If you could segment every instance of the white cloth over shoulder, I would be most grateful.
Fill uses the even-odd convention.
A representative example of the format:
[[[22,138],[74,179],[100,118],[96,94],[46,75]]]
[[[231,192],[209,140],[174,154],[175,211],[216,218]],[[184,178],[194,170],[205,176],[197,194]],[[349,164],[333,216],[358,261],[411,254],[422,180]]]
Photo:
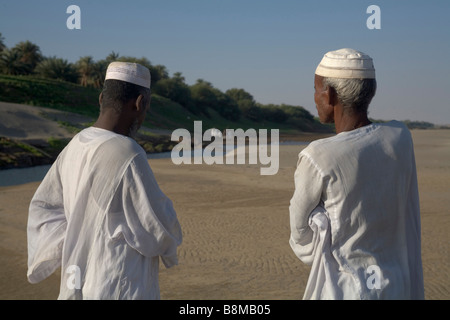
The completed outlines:
[[[177,248],[182,242],[181,229],[171,201],[160,189],[149,165],[144,150],[132,139],[106,130],[90,127],[77,134],[59,156],[38,188],[30,204],[28,224],[28,280],[32,283],[40,282],[61,266],[61,281],[59,299],[160,299],[158,278],[160,257],[167,268],[177,263]]]
[[[374,124],[313,142],[300,153],[295,176],[295,191],[290,203],[291,247],[299,259],[312,267],[303,299],[424,299],[423,275],[421,254],[420,210],[414,151],[411,136],[407,128],[400,122],[393,121],[385,124]]]
[[[327,280],[333,277],[331,265],[329,265],[332,260],[330,253],[330,243],[331,245],[329,220],[327,212],[320,205],[314,209],[309,218],[308,224],[313,233],[313,237],[309,251],[298,251],[304,261],[312,261],[312,267],[305,290],[304,297],[311,297],[322,295],[316,291],[320,290],[322,292],[330,292],[334,291],[332,287],[333,286],[325,288],[316,286],[316,283],[321,283],[325,286],[329,286],[332,282]]]

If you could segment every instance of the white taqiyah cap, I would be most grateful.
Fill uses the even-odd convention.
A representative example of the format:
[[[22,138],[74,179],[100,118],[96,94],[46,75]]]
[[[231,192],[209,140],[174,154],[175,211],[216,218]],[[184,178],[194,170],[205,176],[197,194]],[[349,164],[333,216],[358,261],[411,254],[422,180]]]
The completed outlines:
[[[150,88],[150,84],[151,80],[150,72],[148,68],[136,63],[124,62],[111,62],[107,68],[105,80],[112,79],[119,80],[135,84],[143,87]]]
[[[317,68],[315,74],[320,76],[332,78],[344,78],[375,79],[375,70],[372,58],[366,54],[356,50],[347,48],[329,52],[325,54]]]

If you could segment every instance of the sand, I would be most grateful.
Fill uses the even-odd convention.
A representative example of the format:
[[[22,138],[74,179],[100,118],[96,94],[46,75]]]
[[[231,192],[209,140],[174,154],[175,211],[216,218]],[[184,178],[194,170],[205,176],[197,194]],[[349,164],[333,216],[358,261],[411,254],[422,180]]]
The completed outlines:
[[[180,249],[180,266],[161,271],[161,289],[162,299],[300,299],[303,295],[310,269],[294,256],[288,244],[289,233],[288,208],[293,189],[293,175],[300,146],[282,146],[280,150],[280,170],[276,176],[260,176],[258,168],[243,165],[237,166],[196,166],[174,167],[162,161],[151,162],[164,191],[174,199],[184,232],[184,242]],[[450,299],[450,256],[449,252],[450,234],[450,130],[413,130],[421,205],[423,263],[426,300]]]
[[[85,116],[54,109],[7,102],[0,102],[0,112],[1,116],[0,123],[0,136],[5,136],[9,138],[29,143],[40,141],[46,141],[49,137],[60,139],[71,138],[74,134],[63,127],[60,122],[69,122],[73,125],[79,125],[88,123],[94,120]]]
[[[302,297],[310,269],[295,257],[289,246],[289,222],[288,205],[294,189],[293,178],[298,152],[304,147],[288,145],[280,147],[280,168],[277,174],[272,176],[261,176],[258,165],[174,165],[170,159],[153,159],[149,161],[162,190],[172,199],[182,227],[184,239],[179,249],[179,265],[167,270],[161,265],[160,276],[161,298],[178,300],[229,299],[294,300]],[[449,239],[450,221],[450,130],[433,130],[425,131],[413,130],[421,205],[423,262],[426,300],[450,299]],[[39,284],[29,284],[26,279],[27,260],[26,227],[28,204],[40,182],[35,182],[11,187],[0,187],[0,299],[57,299],[59,287],[59,271]]]

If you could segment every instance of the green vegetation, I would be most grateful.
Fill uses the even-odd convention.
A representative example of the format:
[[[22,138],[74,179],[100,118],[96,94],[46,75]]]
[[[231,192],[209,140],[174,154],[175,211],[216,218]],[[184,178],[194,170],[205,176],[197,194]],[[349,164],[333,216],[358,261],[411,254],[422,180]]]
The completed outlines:
[[[0,32],[0,101],[19,103],[52,108],[83,115],[96,120],[99,111],[98,98],[102,88],[108,64],[113,61],[125,61],[139,63],[149,68],[151,75],[152,98],[151,106],[143,126],[150,128],[173,130],[179,127],[194,131],[194,121],[202,121],[203,130],[210,128],[216,128],[222,131],[226,129],[279,129],[282,134],[294,135],[299,132],[334,133],[334,125],[322,125],[316,117],[301,106],[265,104],[258,103],[250,93],[240,88],[232,88],[223,93],[209,82],[199,78],[194,85],[188,85],[180,72],[176,72],[170,77],[166,67],[162,65],[154,65],[145,57],[140,58],[121,56],[113,51],[104,59],[96,61],[90,56],[81,57],[75,64],[57,57],[43,57],[37,45],[27,41],[21,42],[12,48],[6,48],[4,40]],[[69,141],[51,138],[41,146],[32,146],[0,137],[0,168],[4,168],[51,163]],[[149,153],[155,152],[170,151],[175,144],[167,133],[159,135],[142,130],[137,142]],[[74,134],[92,123],[78,124],[52,119]],[[427,129],[438,128],[431,123],[405,120],[406,125],[411,129]],[[371,119],[376,123],[385,121]]]
[[[402,121],[411,129],[431,129],[435,128],[435,125],[432,123],[427,122],[423,121],[416,121],[404,120],[406,121]]]
[[[0,33],[0,100],[54,108],[93,117],[98,116],[98,96],[102,87],[108,64],[113,61],[126,61],[139,63],[149,68],[151,74],[152,98],[151,108],[145,124],[151,128],[160,128],[172,130],[180,127],[192,129],[194,120],[201,120],[205,129],[214,127],[222,130],[228,128],[276,128],[291,133],[298,131],[331,132],[332,128],[321,124],[307,110],[300,106],[274,105],[264,105],[256,102],[251,94],[242,89],[234,88],[223,92],[213,86],[210,82],[200,79],[193,85],[186,84],[181,72],[175,72],[171,78],[166,67],[162,65],[154,65],[145,57],[140,58],[121,56],[113,51],[104,59],[96,61],[90,56],[81,57],[75,64],[57,57],[45,57],[41,54],[39,46],[28,41],[20,42],[12,48],[7,48],[4,44],[2,35]],[[72,125],[66,123],[60,123],[68,128]]]
[[[83,129],[76,126],[75,126],[69,122],[65,121],[57,121],[58,124],[63,127],[68,131],[71,133],[77,133],[81,131]]]
[[[175,72],[171,78],[165,65],[154,65],[145,57],[138,58],[120,55],[113,51],[103,59],[96,61],[90,56],[81,57],[75,64],[57,57],[44,57],[41,53],[39,46],[29,41],[23,41],[8,49],[4,43],[4,38],[0,32],[0,100],[5,101],[50,107],[94,117],[98,116],[98,96],[102,86],[108,64],[113,61],[125,61],[139,63],[149,68],[151,75],[152,99],[152,109],[146,125],[159,128],[173,129],[181,127],[192,129],[194,120],[203,120],[204,127],[221,129],[232,128],[278,128],[283,132],[333,132],[334,126],[323,125],[301,106],[277,105],[272,104],[266,105],[256,102],[251,94],[240,88],[232,88],[223,93],[209,82],[199,78],[194,85],[187,85],[181,72]],[[433,123],[407,120],[403,122],[411,129],[424,129],[437,128]],[[373,120],[380,122],[384,120]]]
[[[20,142],[14,141],[10,139],[4,137],[0,137],[0,168],[3,169],[23,167],[38,165],[48,164],[52,163],[54,159],[51,155],[46,152],[28,144]]]
[[[417,121],[403,120],[402,122],[410,129],[446,129],[450,128],[449,126],[439,126],[429,122],[421,121]],[[387,122],[386,120],[370,119],[372,122],[377,123],[382,123]]]
[[[49,107],[94,117],[98,116],[98,96],[100,91],[97,89],[86,87],[76,84],[59,80],[41,78],[33,75],[21,75],[17,76],[0,74],[0,100],[10,102]]]
[[[39,165],[51,164],[58,155],[68,143],[71,140],[65,139],[49,138],[45,145],[38,147],[23,142],[19,142],[5,137],[0,137],[0,169],[18,168]]]
[[[48,146],[45,148],[47,152],[48,153],[54,156],[57,156],[64,148],[70,141],[70,139],[59,139],[51,137],[47,140]]]

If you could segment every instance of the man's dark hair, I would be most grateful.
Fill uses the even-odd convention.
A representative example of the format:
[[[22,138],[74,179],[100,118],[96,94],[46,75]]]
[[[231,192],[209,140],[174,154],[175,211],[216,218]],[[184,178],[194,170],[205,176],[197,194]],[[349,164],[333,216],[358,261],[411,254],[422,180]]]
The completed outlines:
[[[109,79],[104,82],[102,93],[102,103],[100,107],[102,111],[105,108],[113,108],[116,112],[120,113],[122,111],[122,107],[128,102],[133,99],[136,99],[139,95],[143,95],[143,101],[145,105],[149,102],[151,90],[150,89],[134,84],[127,82],[113,79]]]

